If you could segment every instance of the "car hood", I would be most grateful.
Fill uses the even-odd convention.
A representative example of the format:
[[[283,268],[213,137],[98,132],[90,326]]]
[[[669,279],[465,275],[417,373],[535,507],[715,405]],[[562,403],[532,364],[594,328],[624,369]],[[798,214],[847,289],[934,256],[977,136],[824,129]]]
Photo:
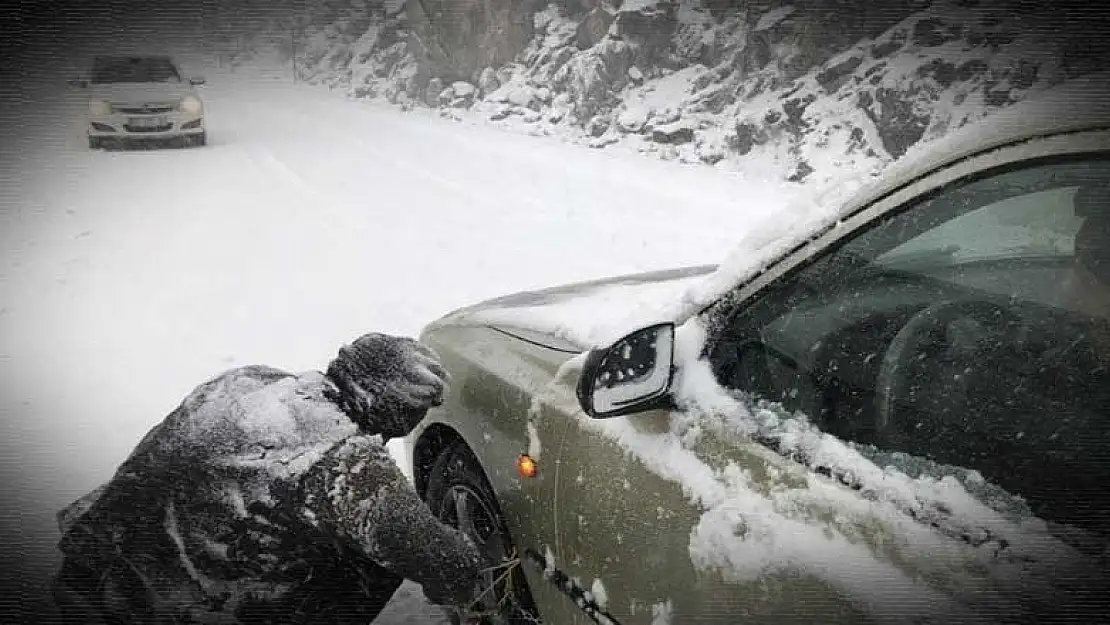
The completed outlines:
[[[159,102],[176,101],[196,92],[188,83],[111,83],[90,85],[89,92],[90,99],[102,99],[117,103],[152,102]]]
[[[683,301],[693,285],[699,284],[717,268],[712,265],[706,265],[622,276],[511,294],[457,310],[434,322],[430,327],[454,325],[488,326],[549,348],[572,352],[581,352],[594,346],[608,344],[627,332],[654,323],[676,320],[682,309],[677,305]]]

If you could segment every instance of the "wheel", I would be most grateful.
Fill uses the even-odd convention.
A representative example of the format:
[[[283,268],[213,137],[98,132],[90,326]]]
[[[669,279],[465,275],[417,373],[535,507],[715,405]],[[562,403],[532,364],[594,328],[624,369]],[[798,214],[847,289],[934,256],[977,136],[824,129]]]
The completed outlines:
[[[968,379],[964,374],[983,363],[987,354],[1009,343],[1018,320],[1012,313],[1000,305],[985,301],[964,300],[960,301],[943,301],[925,308],[914,314],[898,332],[885,352],[877,373],[875,403],[875,432],[889,443],[907,435],[908,423],[905,410],[914,409],[936,414],[958,413],[968,407],[964,405],[969,391],[955,381]]]
[[[103,146],[102,139],[99,137],[88,136],[88,145],[90,149],[101,149]]]
[[[483,593],[474,611],[486,613],[481,625],[529,625],[541,622],[536,613],[535,604],[520,566],[517,551],[505,526],[493,492],[476,458],[468,447],[460,442],[455,442],[444,450],[433,463],[424,499],[432,511],[442,522],[457,528],[472,538],[487,560],[488,568],[481,582]],[[452,618],[456,625],[460,622],[456,616]],[[510,564],[516,559],[517,565]]]
[[[192,135],[191,142],[194,147],[201,147],[206,145],[206,132],[201,133],[193,136]]]

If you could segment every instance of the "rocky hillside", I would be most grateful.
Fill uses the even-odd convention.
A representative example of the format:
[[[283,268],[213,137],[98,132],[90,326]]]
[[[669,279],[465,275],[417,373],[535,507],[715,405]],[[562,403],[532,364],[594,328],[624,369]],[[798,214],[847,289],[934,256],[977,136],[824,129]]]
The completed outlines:
[[[453,117],[481,116],[496,124],[523,128],[535,134],[562,136],[598,148],[619,145],[664,158],[760,172],[794,181],[822,182],[844,175],[877,172],[916,144],[950,132],[990,112],[1075,76],[1110,68],[1110,38],[1087,3],[978,2],[974,0],[883,0],[881,11],[873,0],[447,0],[328,0],[302,16],[296,62],[300,78],[344,90],[354,98],[382,98],[405,108],[434,107]]]

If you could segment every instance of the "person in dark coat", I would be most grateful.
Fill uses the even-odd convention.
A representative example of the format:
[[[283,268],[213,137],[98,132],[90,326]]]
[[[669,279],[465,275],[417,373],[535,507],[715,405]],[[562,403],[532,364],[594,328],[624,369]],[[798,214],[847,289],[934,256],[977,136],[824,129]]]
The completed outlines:
[[[325,373],[313,372],[296,375],[265,366],[248,366],[228,371],[194,389],[175,410],[145,436],[108,483],[60,512],[62,566],[52,585],[57,607],[66,623],[149,625],[194,623],[247,624],[261,623],[370,624],[405,578],[419,583],[432,603],[458,606],[474,596],[483,562],[472,540],[436,519],[386,452],[384,440],[407,435],[430,407],[441,404],[448,376],[432,351],[414,340],[370,333],[342,348]]]

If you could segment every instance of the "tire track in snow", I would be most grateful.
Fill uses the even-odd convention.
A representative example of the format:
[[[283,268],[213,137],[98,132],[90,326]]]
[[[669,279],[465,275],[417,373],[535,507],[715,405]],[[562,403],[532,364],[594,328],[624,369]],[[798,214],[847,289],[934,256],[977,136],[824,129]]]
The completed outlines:
[[[273,154],[272,150],[265,147],[246,144],[242,147],[246,158],[267,181],[279,180],[283,185],[309,200],[316,201],[312,204],[313,210],[324,210],[331,221],[336,222],[340,221],[336,208],[336,204],[344,204],[344,208],[351,208],[334,196],[322,192],[316,187],[307,182],[298,172]]]
[[[384,205],[389,217],[374,218],[372,205],[357,205],[349,199],[328,190],[348,183],[346,179],[328,180],[330,171],[310,171],[319,167],[312,154],[296,150],[301,141],[300,136],[288,142],[270,139],[272,135],[259,130],[253,145],[250,137],[244,137],[242,149],[254,167],[269,179],[279,179],[284,186],[329,213],[329,221],[343,224],[346,231],[355,228],[387,248],[402,251],[419,247],[451,249],[459,246],[458,232],[467,232],[472,245],[504,249],[504,255],[522,255],[521,262],[529,265],[528,255],[535,245],[524,241],[541,233],[549,233],[552,221],[561,217],[560,212],[534,201],[535,209],[506,211],[486,228],[475,228],[475,214],[489,213],[490,198],[470,187],[402,158],[391,158],[397,153],[381,147],[409,143],[407,125],[399,136],[387,132],[388,138],[379,145],[365,139],[343,133],[304,103],[290,105],[286,103],[260,123],[251,117],[250,123],[261,129],[273,127],[307,128],[304,137],[313,139],[302,144],[312,147],[327,142],[336,144],[329,154],[354,155],[367,161],[358,165],[370,172],[367,188],[373,195],[373,204]],[[480,260],[470,273],[484,273],[495,269]],[[496,202],[519,209],[521,202]],[[388,233],[376,227],[376,223],[388,223]],[[522,283],[521,288],[534,288],[536,284]],[[325,106],[334,106],[336,102],[324,101]],[[354,110],[352,114],[363,115],[363,111]],[[345,167],[350,169],[350,157]]]
[[[356,154],[367,157],[366,168],[383,178],[383,184],[373,186],[372,190],[378,203],[385,199],[390,208],[400,207],[411,208],[413,204],[411,197],[402,196],[396,192],[397,186],[414,188],[426,193],[430,183],[446,190],[453,199],[466,201],[483,206],[489,201],[462,184],[446,178],[425,167],[417,166],[407,159],[387,158],[379,147],[365,140],[335,130],[332,124],[321,120],[318,114],[311,114],[304,105],[295,106],[286,101],[280,109],[280,117],[295,116],[296,122],[285,119],[258,125],[262,127],[305,127],[311,129],[310,135],[324,136],[341,146],[334,151],[339,154]],[[349,199],[326,190],[330,185],[314,183],[288,158],[276,153],[274,143],[267,141],[267,145],[254,145],[246,138],[241,145],[246,157],[267,180],[277,180],[312,204],[314,210],[325,210],[333,223],[342,223],[347,230],[353,227],[368,231],[369,227],[363,219],[351,220],[347,215],[367,216],[369,206],[355,204]],[[392,211],[390,221],[396,223],[398,217],[412,221],[419,228],[423,220],[419,210]],[[435,215],[434,219],[456,218],[460,211],[445,211]],[[392,176],[384,172],[389,168],[402,176]],[[469,220],[460,220],[459,227],[470,225]],[[404,182],[398,186],[395,181],[400,178]]]
[[[294,106],[287,102],[285,111],[295,112],[300,119],[309,121],[312,126],[321,133],[339,141],[359,148],[358,152],[373,157],[373,163],[405,173],[413,177],[434,183],[452,192],[455,197],[464,198],[478,205],[485,205],[489,199],[473,192],[474,185],[471,181],[461,182],[440,175],[437,171],[410,159],[405,158],[396,153],[390,153],[390,158],[383,158],[380,149],[376,149],[366,140],[356,135],[336,131],[331,123],[321,120],[319,115],[311,113],[302,105]],[[533,197],[517,196],[513,200],[537,210],[532,214],[548,214],[554,207]],[[432,135],[426,129],[419,134]],[[373,111],[363,111],[368,115],[374,115]],[[460,145],[465,142],[457,141]],[[435,138],[442,139],[442,135]]]

